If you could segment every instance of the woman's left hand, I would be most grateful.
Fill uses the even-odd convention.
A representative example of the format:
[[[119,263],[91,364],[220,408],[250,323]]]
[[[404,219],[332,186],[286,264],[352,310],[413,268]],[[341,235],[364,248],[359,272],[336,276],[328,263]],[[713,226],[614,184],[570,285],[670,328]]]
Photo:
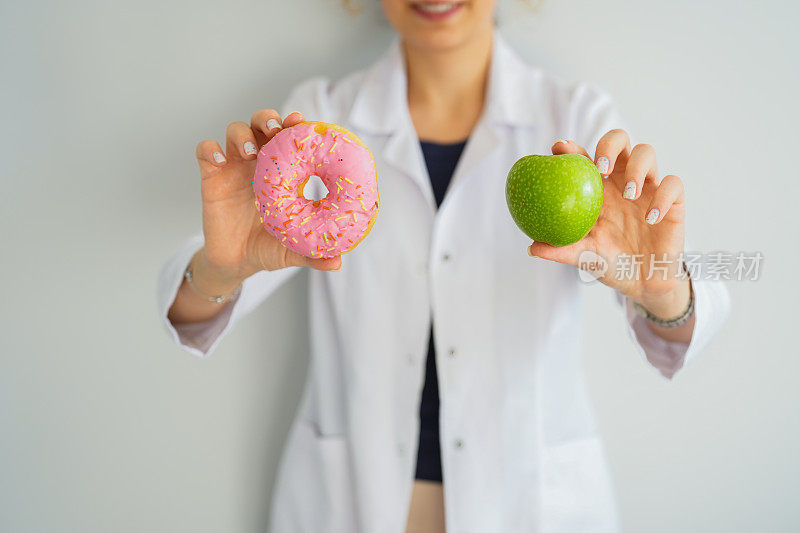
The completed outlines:
[[[599,280],[639,303],[656,316],[667,319],[680,315],[687,307],[690,296],[689,280],[683,273],[684,230],[685,218],[684,189],[681,179],[671,174],[662,178],[658,174],[655,149],[650,145],[640,144],[631,149],[629,135],[623,130],[608,131],[599,141],[595,153],[595,163],[603,177],[604,199],[598,220],[586,237],[572,245],[557,247],[535,241],[529,248],[529,254],[546,259],[578,266],[581,254],[588,250],[604,258],[608,268]],[[588,157],[586,150],[572,141],[559,141],[552,146],[553,154],[579,153]]]

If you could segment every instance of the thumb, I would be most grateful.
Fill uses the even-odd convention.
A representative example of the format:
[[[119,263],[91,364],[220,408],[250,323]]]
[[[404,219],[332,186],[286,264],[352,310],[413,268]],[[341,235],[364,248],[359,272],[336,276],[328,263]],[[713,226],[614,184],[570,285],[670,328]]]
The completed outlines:
[[[528,254],[533,257],[537,257],[555,262],[577,266],[578,262],[578,258],[580,254],[586,247],[584,242],[580,241],[570,245],[557,247],[543,242],[533,242],[528,249]]]
[[[306,266],[317,270],[326,271],[340,270],[342,262],[341,256],[337,256],[330,258],[310,258],[297,253],[284,247],[285,249],[285,264],[288,266]]]
[[[339,271],[342,265],[342,261],[341,256],[335,256],[335,257],[323,259],[306,258],[308,262],[308,266],[317,270],[326,271]]]

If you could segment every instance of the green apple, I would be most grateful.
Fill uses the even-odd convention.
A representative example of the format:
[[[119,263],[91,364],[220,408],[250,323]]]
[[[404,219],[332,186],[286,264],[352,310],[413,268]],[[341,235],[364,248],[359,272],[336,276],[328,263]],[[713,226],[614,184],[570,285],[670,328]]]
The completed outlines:
[[[510,169],[506,184],[506,200],[511,216],[520,229],[534,241],[543,242],[556,246],[564,246],[577,242],[587,235],[597,220],[602,206],[603,196],[603,185],[601,176],[591,160],[580,154],[559,155],[531,155],[520,158]]]

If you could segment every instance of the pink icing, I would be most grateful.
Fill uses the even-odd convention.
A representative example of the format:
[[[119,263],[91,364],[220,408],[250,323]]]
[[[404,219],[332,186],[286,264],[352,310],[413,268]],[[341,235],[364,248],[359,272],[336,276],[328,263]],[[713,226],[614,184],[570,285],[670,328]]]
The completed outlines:
[[[312,122],[299,124],[281,131],[260,149],[253,184],[257,208],[265,228],[291,250],[308,257],[319,258],[330,258],[352,249],[368,230],[379,208],[376,173],[373,159],[369,151],[354,134],[338,130],[328,124]],[[300,186],[312,175],[319,176],[329,193],[317,202],[304,197]]]

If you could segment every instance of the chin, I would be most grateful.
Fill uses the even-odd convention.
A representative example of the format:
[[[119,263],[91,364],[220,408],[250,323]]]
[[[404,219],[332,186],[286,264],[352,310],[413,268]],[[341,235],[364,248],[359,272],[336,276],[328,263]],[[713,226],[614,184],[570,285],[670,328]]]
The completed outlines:
[[[453,50],[462,46],[469,41],[470,35],[466,35],[462,32],[450,31],[443,31],[425,31],[402,35],[403,40],[410,45],[420,49],[428,50],[432,52]]]
[[[406,43],[414,47],[432,51],[444,51],[459,47],[485,32],[491,32],[493,23],[492,18],[496,0],[382,0],[384,11],[391,24]]]

